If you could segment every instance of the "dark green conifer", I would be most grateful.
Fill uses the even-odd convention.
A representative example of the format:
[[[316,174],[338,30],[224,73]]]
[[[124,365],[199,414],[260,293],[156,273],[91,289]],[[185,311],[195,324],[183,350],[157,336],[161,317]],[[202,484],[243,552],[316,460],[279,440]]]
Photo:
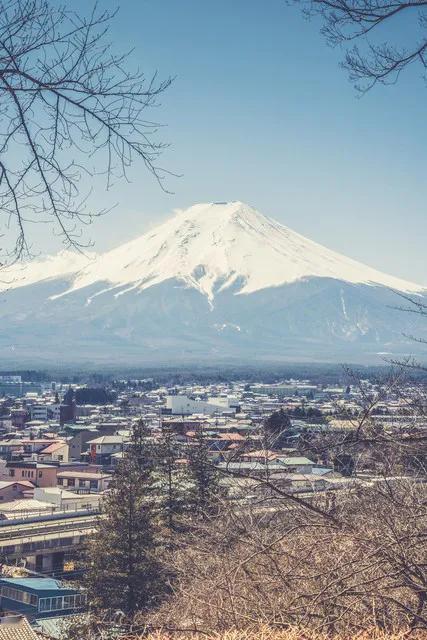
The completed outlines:
[[[153,467],[147,433],[143,423],[140,422],[135,426],[130,447],[119,465],[103,504],[102,515],[99,520],[96,532],[89,541],[87,553],[88,563],[86,582],[91,608],[113,611],[120,610],[131,617],[137,611],[146,611],[155,606],[165,591],[167,580],[158,552],[157,523],[158,518],[153,489]]]

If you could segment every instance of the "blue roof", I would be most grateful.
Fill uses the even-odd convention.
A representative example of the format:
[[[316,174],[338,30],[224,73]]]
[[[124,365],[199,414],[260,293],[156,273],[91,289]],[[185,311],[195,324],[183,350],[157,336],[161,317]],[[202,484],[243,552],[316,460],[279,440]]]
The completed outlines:
[[[60,581],[56,580],[52,578],[1,578],[0,583],[6,583],[10,585],[16,587],[22,587],[26,589],[33,589],[38,591],[43,590],[59,590],[63,588]]]

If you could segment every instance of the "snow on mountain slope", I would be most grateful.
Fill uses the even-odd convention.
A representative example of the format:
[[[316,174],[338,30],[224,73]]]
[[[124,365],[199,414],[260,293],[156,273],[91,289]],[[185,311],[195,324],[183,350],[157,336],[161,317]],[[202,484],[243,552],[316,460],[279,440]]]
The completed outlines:
[[[75,272],[71,286],[65,294],[99,282],[106,283],[101,293],[118,288],[117,296],[132,290],[143,290],[172,278],[180,279],[212,300],[216,293],[234,285],[234,290],[241,295],[315,276],[332,278],[354,283],[377,284],[407,292],[416,292],[424,289],[419,285],[389,276],[330,250],[296,233],[284,226],[264,216],[245,203],[237,202],[198,204],[179,212],[172,218],[151,231],[89,261],[77,260],[74,267],[65,252],[58,258],[50,258],[31,266],[24,284]]]
[[[130,288],[144,289],[171,278],[180,278],[212,299],[216,290],[223,290],[239,280],[239,293],[245,294],[295,281],[310,276],[329,277],[356,283],[368,283],[384,285],[401,291],[414,292],[421,290],[422,286],[387,275],[327,249],[309,240],[261,214],[246,204],[239,202],[198,204],[178,213],[172,218],[152,231],[101,256],[81,271],[74,281],[73,290],[84,287],[98,281],[107,281],[114,286],[128,284]]]
[[[8,289],[12,289],[21,287],[52,279],[56,279],[69,276],[73,276],[81,269],[87,266],[91,261],[96,259],[97,254],[89,252],[84,254],[69,250],[63,250],[54,255],[49,255],[26,262],[16,263],[1,270],[1,285]]]

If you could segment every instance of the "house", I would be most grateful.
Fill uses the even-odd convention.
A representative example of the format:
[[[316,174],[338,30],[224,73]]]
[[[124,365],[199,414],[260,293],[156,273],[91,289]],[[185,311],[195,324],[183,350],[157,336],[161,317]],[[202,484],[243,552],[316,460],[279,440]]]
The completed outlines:
[[[0,578],[0,605],[3,610],[24,614],[27,618],[31,620],[36,618],[69,614],[84,609],[86,602],[86,596],[73,588],[65,587],[57,580],[50,578]]]
[[[36,486],[43,487],[56,486],[57,482],[57,466],[45,464],[35,461],[10,461],[6,463],[5,468],[6,479],[12,478],[16,481],[29,481]]]
[[[16,481],[2,480],[0,483],[0,502],[7,502],[18,499],[23,497],[24,492],[27,492],[34,489],[34,485],[29,481]]]
[[[7,614],[0,617],[0,640],[39,640],[40,636],[34,631],[25,617],[19,614]]]
[[[292,473],[289,477],[291,484],[292,489],[299,491],[319,491],[323,490],[327,487],[327,483],[325,479],[320,476],[310,473],[306,475],[299,473]]]
[[[286,471],[292,473],[308,474],[312,473],[313,466],[316,466],[314,462],[305,457],[301,456],[289,457],[278,454],[275,461],[286,467]]]
[[[243,475],[257,477],[265,477],[272,474],[277,474],[286,475],[286,469],[275,461],[271,463],[265,464],[265,462],[253,461],[241,462],[237,461],[237,462],[232,461],[230,462],[221,462],[216,465],[218,469],[226,473],[238,475]]]
[[[263,450],[259,450],[251,451],[244,452],[239,455],[239,460],[247,462],[255,462],[270,463],[277,460],[278,453],[267,449]]]
[[[105,435],[88,441],[90,461],[97,464],[106,465],[111,465],[111,455],[120,452],[123,450],[124,439],[122,436],[114,435]]]
[[[37,456],[39,461],[44,462],[68,462],[69,456],[69,446],[67,442],[61,441],[54,441],[46,447],[40,450]]]
[[[26,438],[22,440],[22,445],[24,450],[24,454],[31,455],[36,454],[44,448],[46,447],[54,441],[52,438]]]
[[[34,500],[43,502],[50,505],[52,509],[64,511],[98,510],[101,496],[99,494],[91,493],[78,494],[59,487],[48,487],[46,488],[35,488],[34,493]]]
[[[64,431],[67,437],[67,441],[69,446],[69,459],[74,460],[80,460],[82,453],[86,452],[88,446],[87,442],[97,436],[98,432],[96,428],[84,425],[74,424],[72,425],[64,425]]]
[[[82,493],[90,493],[92,492],[99,493],[108,489],[109,484],[112,477],[111,474],[107,474],[100,472],[93,472],[81,471],[77,470],[63,471],[59,471],[57,475],[57,483],[59,487],[67,488]]]
[[[12,439],[8,440],[0,440],[0,457],[5,460],[9,460],[14,457],[18,457],[24,453],[24,451],[21,439]]]

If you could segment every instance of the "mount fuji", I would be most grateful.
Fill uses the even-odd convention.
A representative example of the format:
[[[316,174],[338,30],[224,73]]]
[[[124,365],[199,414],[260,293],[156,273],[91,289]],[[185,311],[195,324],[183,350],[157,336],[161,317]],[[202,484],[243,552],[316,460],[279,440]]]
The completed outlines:
[[[246,362],[317,361],[379,363],[384,353],[399,357],[422,349],[407,335],[426,336],[427,329],[417,314],[404,314],[396,309],[402,302],[399,293],[422,302],[427,300],[427,288],[383,273],[332,251],[296,233],[241,202],[195,204],[144,235],[103,254],[82,255],[67,251],[22,265],[15,265],[2,273],[2,281],[8,283],[0,308],[0,362],[120,363],[125,364],[236,361]]]

